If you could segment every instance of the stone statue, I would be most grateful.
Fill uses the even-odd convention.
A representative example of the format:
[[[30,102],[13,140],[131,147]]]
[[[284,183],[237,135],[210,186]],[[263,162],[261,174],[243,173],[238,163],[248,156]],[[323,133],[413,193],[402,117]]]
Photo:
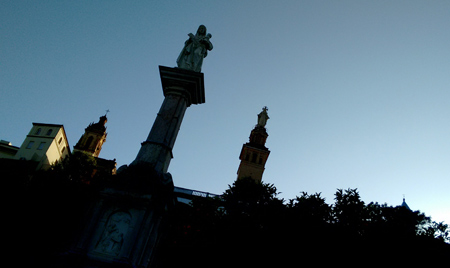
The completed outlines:
[[[213,49],[213,46],[209,39],[213,36],[208,33],[206,28],[204,25],[200,25],[195,36],[191,33],[188,34],[189,38],[185,43],[184,47],[181,52],[177,60],[177,66],[184,69],[191,70],[196,72],[200,72],[203,60],[207,55],[207,51]]]
[[[258,114],[258,121],[257,126],[261,127],[265,127],[266,124],[269,117],[267,112],[268,110],[267,106],[266,106],[262,108],[263,111]]]

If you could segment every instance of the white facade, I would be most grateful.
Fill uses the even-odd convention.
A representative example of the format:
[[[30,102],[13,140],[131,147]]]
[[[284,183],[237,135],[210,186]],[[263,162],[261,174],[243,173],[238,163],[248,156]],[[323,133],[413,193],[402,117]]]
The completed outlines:
[[[29,160],[39,162],[37,169],[47,169],[54,163],[63,159],[70,154],[70,149],[63,125],[34,123],[33,126],[14,158],[17,159]]]

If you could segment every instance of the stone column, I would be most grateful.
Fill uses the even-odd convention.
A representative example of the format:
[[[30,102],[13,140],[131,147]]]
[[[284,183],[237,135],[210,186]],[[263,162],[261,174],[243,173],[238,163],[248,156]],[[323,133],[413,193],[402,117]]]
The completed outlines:
[[[172,157],[172,150],[179,130],[186,110],[192,104],[200,104],[205,102],[204,91],[204,82],[203,73],[195,72],[179,68],[172,68],[159,66],[162,85],[165,98],[146,141],[143,142],[140,150],[136,158],[129,166],[138,165],[148,165],[153,167],[158,173],[166,173]]]

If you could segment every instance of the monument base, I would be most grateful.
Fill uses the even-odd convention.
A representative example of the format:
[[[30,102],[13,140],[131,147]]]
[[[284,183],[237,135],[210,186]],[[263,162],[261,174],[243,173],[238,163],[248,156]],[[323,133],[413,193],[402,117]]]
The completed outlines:
[[[170,173],[157,173],[151,165],[140,164],[133,166],[121,168],[121,172],[112,178],[108,185],[103,189],[87,214],[82,229],[69,253],[63,259],[62,264],[67,264],[71,267],[105,267],[111,265],[119,267],[151,267],[153,262],[157,261],[157,255],[156,250],[165,230],[167,215],[175,203],[173,192],[173,182]]]
[[[88,213],[79,236],[66,260],[66,264],[71,263],[73,267],[104,267],[112,265],[120,267],[149,267],[156,258],[156,249],[160,239],[164,233],[165,220],[175,201],[173,193],[174,187],[171,175],[167,172],[172,156],[172,150],[186,110],[191,104],[200,104],[205,102],[205,94],[203,73],[190,71],[184,69],[159,66],[161,81],[165,98],[146,141],[144,141],[136,158],[129,166],[122,166],[118,171],[117,175],[110,180],[97,199]]]

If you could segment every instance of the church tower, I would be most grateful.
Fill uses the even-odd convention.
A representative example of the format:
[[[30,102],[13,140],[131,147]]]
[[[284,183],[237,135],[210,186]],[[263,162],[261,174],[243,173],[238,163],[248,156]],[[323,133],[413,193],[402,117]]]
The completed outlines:
[[[251,132],[249,139],[249,142],[244,144],[241,151],[239,159],[241,160],[237,174],[237,178],[239,179],[247,177],[250,177],[256,181],[261,182],[263,173],[265,168],[264,168],[270,152],[266,146],[265,148],[265,143],[268,136],[265,126],[269,117],[267,113],[268,109],[267,107],[263,107],[262,112],[258,114],[258,119],[257,124]]]
[[[85,133],[83,134],[78,142],[74,147],[74,152],[79,151],[95,157],[98,157],[102,148],[103,143],[106,141],[106,136],[107,136],[105,124],[106,124],[107,120],[106,114],[100,117],[99,121],[96,123],[92,123],[85,129]]]

